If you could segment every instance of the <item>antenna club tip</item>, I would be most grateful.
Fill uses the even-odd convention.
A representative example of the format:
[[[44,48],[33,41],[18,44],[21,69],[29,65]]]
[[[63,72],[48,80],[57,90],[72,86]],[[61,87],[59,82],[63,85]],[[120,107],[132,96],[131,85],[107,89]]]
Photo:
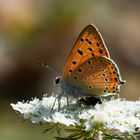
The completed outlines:
[[[39,64],[43,66],[46,66],[47,64],[40,61],[38,61]]]
[[[38,61],[39,64],[44,67],[51,71],[54,75],[58,75],[54,70],[45,63],[44,63],[40,61]]]

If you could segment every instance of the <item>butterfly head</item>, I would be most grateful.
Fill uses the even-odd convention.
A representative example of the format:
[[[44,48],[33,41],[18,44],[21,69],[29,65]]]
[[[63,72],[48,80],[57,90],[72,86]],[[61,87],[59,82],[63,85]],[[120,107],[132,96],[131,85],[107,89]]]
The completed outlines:
[[[52,71],[53,77],[53,82],[55,86],[59,86],[60,84],[61,82],[62,84],[62,77],[61,76],[57,76],[59,75],[54,71],[56,70],[54,70],[49,66],[45,63],[43,63],[39,61],[39,65],[40,63],[43,67],[47,68],[51,73]]]
[[[62,77],[60,76],[56,76],[58,77],[54,77],[54,84],[55,86],[59,86],[62,82]]]

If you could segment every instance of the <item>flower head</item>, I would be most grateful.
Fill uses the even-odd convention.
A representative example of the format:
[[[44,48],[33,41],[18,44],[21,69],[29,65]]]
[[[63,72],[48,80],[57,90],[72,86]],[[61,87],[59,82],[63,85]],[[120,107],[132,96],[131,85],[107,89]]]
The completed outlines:
[[[86,107],[81,107],[76,103],[76,99],[71,101],[69,106],[67,105],[67,101],[65,97],[64,96],[61,100],[61,107],[59,111],[58,108],[58,103],[56,103],[53,110],[52,111],[52,106],[56,97],[55,96],[45,97],[45,96],[40,100],[36,98],[26,102],[18,102],[15,104],[11,104],[14,110],[19,112],[23,115],[24,119],[29,119],[33,122],[31,123],[36,123],[43,122],[41,123],[48,122],[59,123],[63,124],[67,126],[71,125],[75,126],[76,125],[81,125],[79,120],[86,120],[84,121],[85,129],[86,131],[90,131],[94,125],[98,123],[103,124],[106,128],[111,129],[116,129],[120,131],[121,132],[135,132],[135,127],[140,128],[140,100],[136,101],[128,101],[120,99],[114,99],[109,101],[105,101],[104,100],[102,104],[96,104],[94,107],[92,106],[88,108]]]

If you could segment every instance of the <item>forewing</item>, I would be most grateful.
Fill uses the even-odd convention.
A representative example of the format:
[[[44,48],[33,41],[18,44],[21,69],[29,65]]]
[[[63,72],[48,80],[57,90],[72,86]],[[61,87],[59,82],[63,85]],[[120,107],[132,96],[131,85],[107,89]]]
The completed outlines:
[[[64,71],[63,78],[65,79],[70,76],[74,72],[76,68],[78,68],[81,64],[94,56],[98,57],[103,56],[110,58],[109,53],[103,40],[101,36],[101,35],[98,30],[95,26],[90,24],[91,25],[86,26],[80,34],[74,46],[69,55],[64,67]]]

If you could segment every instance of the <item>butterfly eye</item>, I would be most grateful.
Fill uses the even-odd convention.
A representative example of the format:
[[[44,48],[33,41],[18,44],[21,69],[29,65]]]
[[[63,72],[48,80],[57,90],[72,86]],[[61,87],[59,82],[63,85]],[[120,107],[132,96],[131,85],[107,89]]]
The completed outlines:
[[[59,84],[61,79],[60,77],[56,77],[55,82],[55,84]]]

